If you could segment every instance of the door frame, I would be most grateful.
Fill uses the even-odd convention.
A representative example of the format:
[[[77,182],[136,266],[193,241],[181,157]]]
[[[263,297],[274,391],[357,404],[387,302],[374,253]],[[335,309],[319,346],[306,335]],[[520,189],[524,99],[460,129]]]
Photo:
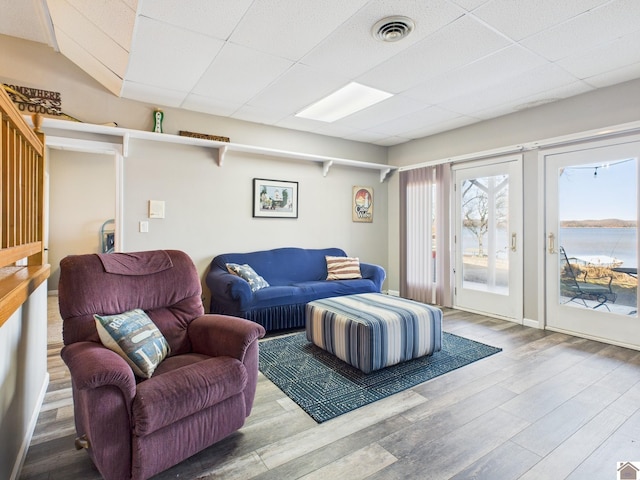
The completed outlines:
[[[507,155],[497,156],[480,160],[456,163],[452,165],[452,185],[457,185],[457,171],[466,169],[488,167],[495,165],[515,162],[516,178],[510,182],[510,197],[514,187],[518,190],[512,193],[519,198],[518,212],[514,212],[511,205],[509,205],[509,216],[515,215],[518,219],[516,227],[517,266],[518,270],[515,274],[516,281],[515,285],[511,285],[511,276],[508,296],[514,307],[514,316],[510,317],[494,312],[488,312],[470,307],[459,306],[457,302],[458,274],[459,267],[457,263],[459,249],[461,245],[461,239],[456,238],[457,234],[459,214],[458,210],[459,206],[459,193],[452,187],[452,211],[451,238],[454,239],[451,259],[453,267],[452,271],[453,276],[452,281],[453,287],[452,291],[453,303],[453,308],[491,316],[519,324],[524,324],[524,268],[523,241],[524,227],[523,216],[524,212],[523,175],[523,153],[515,153]],[[510,270],[512,265],[510,261]]]
[[[583,137],[581,141],[565,143],[547,148],[539,148],[537,170],[538,190],[541,194],[538,200],[538,239],[537,243],[538,259],[538,269],[541,273],[538,277],[538,303],[539,321],[538,328],[545,329],[615,345],[638,350],[640,346],[567,330],[549,325],[548,319],[549,315],[549,304],[551,300],[547,295],[547,281],[549,274],[547,249],[548,245],[547,216],[547,210],[549,193],[546,180],[547,172],[547,156],[614,146],[629,143],[640,142],[640,135],[636,130],[628,133],[623,133],[619,135],[613,135],[606,138],[590,137]],[[640,205],[638,205],[638,217],[640,217]],[[637,200],[640,204],[640,192]],[[640,223],[637,227],[640,234]],[[640,189],[640,179],[637,187]],[[640,176],[640,164],[639,166],[639,178]]]

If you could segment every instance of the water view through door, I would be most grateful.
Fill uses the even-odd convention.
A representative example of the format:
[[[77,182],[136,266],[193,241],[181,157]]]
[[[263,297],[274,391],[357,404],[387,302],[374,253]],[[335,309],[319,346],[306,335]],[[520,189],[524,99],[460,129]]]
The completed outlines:
[[[640,347],[637,277],[638,253],[638,159],[640,155],[640,142],[608,143],[572,151],[565,150],[545,155],[547,199],[546,215],[547,301],[547,325],[552,328],[623,345]]]

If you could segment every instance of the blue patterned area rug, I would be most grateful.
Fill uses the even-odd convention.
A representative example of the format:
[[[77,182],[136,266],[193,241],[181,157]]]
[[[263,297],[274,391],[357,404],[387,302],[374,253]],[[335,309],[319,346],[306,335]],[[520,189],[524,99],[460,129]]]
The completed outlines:
[[[313,418],[318,424],[431,379],[496,353],[503,350],[445,332],[441,351],[427,357],[422,357],[366,374],[342,361],[307,341],[305,332],[265,340],[260,343],[259,370]]]

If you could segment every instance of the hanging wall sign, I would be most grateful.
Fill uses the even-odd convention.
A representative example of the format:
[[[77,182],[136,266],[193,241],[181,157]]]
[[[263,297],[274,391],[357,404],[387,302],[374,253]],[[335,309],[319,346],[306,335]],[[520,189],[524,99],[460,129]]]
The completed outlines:
[[[27,113],[36,114],[34,113],[54,115],[58,116],[62,115],[61,102],[61,94],[58,92],[49,91],[41,89],[21,86],[4,84],[4,88],[12,100],[18,107],[19,110]]]
[[[369,223],[373,222],[373,188],[369,187],[353,186],[352,203],[352,218],[353,222],[358,222]]]

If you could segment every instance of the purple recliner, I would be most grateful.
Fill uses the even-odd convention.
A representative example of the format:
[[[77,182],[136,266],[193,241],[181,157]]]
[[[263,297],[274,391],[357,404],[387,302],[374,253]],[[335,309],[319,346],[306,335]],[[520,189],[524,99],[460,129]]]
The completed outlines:
[[[101,255],[95,254],[70,256],[62,260],[59,287],[59,305],[63,323],[64,348],[60,354],[71,372],[75,421],[78,438],[75,445],[85,447],[102,476],[107,480],[146,479],[176,464],[227,436],[242,427],[252,408],[258,375],[258,339],[264,335],[264,328],[251,321],[225,315],[205,315],[201,299],[201,284],[194,264],[185,253],[173,250]],[[149,379],[138,378],[123,358],[101,344],[93,315],[113,315],[141,308],[159,329],[170,345],[170,353],[159,365]]]

